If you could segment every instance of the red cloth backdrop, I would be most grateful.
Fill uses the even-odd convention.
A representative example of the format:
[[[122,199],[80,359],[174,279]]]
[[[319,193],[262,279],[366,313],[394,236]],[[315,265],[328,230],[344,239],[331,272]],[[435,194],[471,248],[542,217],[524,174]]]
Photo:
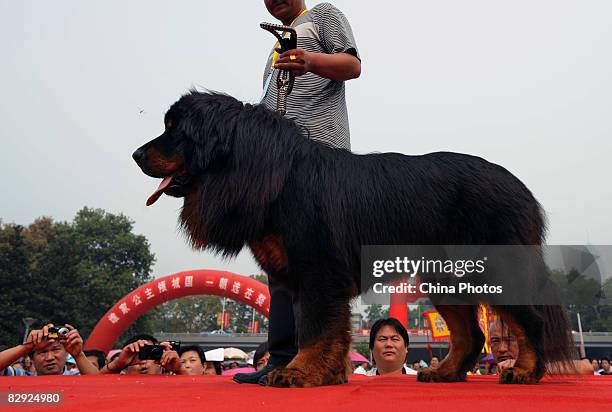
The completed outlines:
[[[593,376],[581,378],[547,378],[538,385],[500,385],[495,376],[470,376],[468,382],[443,384],[417,382],[415,376],[405,375],[375,377],[351,376],[348,384],[306,389],[281,389],[233,383],[230,377],[206,376],[100,375],[93,376],[23,377],[0,378],[0,391],[34,391],[39,392],[62,391],[64,395],[63,407],[9,407],[0,404],[0,410],[13,411],[65,410],[70,411],[189,411],[193,410],[218,411],[278,412],[349,411],[485,411],[489,412],[598,411],[610,410],[612,403],[612,376]]]

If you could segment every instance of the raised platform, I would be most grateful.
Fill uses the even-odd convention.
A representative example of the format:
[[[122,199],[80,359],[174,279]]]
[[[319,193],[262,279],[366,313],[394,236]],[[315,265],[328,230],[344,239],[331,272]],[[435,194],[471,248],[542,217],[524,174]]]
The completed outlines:
[[[495,376],[472,376],[467,383],[439,384],[428,384],[417,382],[414,376],[399,376],[376,377],[353,376],[349,384],[339,386],[303,389],[282,389],[236,384],[229,377],[207,376],[149,376],[100,375],[96,376],[22,377],[0,378],[0,392],[45,391],[63,391],[64,401],[61,407],[22,407],[0,405],[2,411],[54,410],[87,411],[188,411],[192,410],[231,411],[352,411],[376,411],[380,410],[401,411],[458,411],[485,410],[489,412],[516,411],[608,411],[612,404],[612,376],[573,377],[569,378],[549,377],[537,385],[499,385]]]

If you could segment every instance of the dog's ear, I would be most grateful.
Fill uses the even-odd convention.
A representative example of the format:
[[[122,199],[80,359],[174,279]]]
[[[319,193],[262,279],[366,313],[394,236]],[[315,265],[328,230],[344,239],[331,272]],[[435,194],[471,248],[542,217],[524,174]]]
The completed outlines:
[[[223,165],[227,160],[231,151],[235,130],[235,117],[236,107],[229,106],[223,102],[209,101],[204,105],[196,102],[187,113],[180,123],[180,130],[185,146],[184,152],[187,169],[190,174],[197,174],[209,169]]]

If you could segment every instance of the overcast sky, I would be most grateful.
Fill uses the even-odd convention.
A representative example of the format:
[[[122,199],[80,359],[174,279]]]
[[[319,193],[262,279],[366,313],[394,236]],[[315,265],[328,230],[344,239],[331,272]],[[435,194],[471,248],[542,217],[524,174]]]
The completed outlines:
[[[389,151],[417,154],[443,150],[470,153],[502,165],[525,182],[545,208],[549,221],[548,244],[610,244],[612,240],[611,203],[612,143],[612,1],[525,0],[505,1],[391,1],[385,2],[337,0],[333,3],[345,13],[353,28],[362,60],[362,76],[346,85],[354,152]],[[0,122],[2,190],[0,197],[0,219],[25,225],[42,215],[69,221],[82,206],[101,208],[114,213],[123,213],[135,221],[135,233],[146,235],[157,258],[154,276],[162,276],[188,269],[222,269],[244,274],[259,272],[251,257],[244,252],[236,261],[222,261],[209,254],[191,252],[177,229],[177,214],[183,201],[165,196],[150,208],[144,203],[159,182],[142,174],[130,157],[134,149],[162,132],[164,112],[182,93],[194,86],[226,92],[245,101],[254,102],[260,97],[264,62],[275,39],[257,25],[263,21],[273,22],[262,1],[154,1],[148,0],[62,1],[0,0]]]

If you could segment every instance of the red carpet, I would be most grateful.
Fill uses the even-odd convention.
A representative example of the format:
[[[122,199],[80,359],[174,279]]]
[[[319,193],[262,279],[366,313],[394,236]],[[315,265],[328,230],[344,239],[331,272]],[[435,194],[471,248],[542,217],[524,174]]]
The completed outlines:
[[[355,375],[349,384],[331,387],[303,389],[280,389],[234,384],[229,377],[205,376],[198,377],[178,376],[146,376],[104,375],[100,376],[18,377],[0,378],[0,392],[57,390],[64,393],[63,407],[15,407],[0,405],[0,410],[7,411],[50,410],[91,411],[184,411],[199,410],[226,411],[352,411],[459,411],[482,410],[493,412],[510,411],[514,412],[533,411],[597,411],[612,410],[612,377],[603,376],[562,378],[548,378],[537,385],[498,385],[494,376],[471,377],[468,383],[440,384],[417,383],[414,376],[367,377]]]

